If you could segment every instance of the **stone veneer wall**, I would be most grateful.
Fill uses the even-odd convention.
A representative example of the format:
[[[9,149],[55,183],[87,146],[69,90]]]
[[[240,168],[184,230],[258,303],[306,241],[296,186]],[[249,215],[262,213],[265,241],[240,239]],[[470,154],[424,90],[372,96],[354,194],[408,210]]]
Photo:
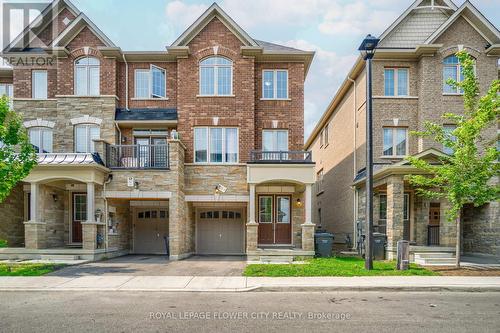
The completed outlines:
[[[62,247],[67,243],[66,230],[64,214],[65,214],[65,193],[63,190],[47,185],[40,185],[40,194],[43,208],[41,214],[42,221],[46,223],[46,244],[48,248],[55,247]],[[53,197],[56,196],[56,199]]]
[[[0,203],[0,210],[1,214],[0,221],[0,239],[7,241],[9,247],[19,247],[24,245],[24,223],[24,195],[22,182],[13,189],[11,193],[4,202]]]
[[[492,202],[481,207],[465,206],[463,214],[463,241],[462,246],[464,252],[475,253],[479,253],[493,255],[500,257],[500,202]]]
[[[133,231],[132,226],[132,218],[129,200],[108,199],[108,207],[112,206],[116,208],[116,213],[114,219],[118,224],[117,235],[109,235],[108,246],[110,248],[116,248],[120,250],[132,250],[132,235]]]
[[[213,195],[215,187],[219,184],[225,185],[228,189],[224,195],[248,195],[248,186],[246,180],[246,165],[232,165],[228,166],[218,165],[195,165],[191,164],[185,166],[185,178],[186,184],[185,191],[187,195]]]

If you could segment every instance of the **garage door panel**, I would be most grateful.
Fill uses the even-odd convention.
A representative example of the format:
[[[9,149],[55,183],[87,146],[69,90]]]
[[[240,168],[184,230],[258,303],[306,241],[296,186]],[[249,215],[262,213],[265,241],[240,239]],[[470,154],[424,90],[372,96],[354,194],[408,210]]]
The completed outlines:
[[[199,212],[198,216],[197,231],[197,253],[202,254],[240,254],[244,253],[244,225],[242,217],[243,215],[241,211],[221,211],[208,210]]]

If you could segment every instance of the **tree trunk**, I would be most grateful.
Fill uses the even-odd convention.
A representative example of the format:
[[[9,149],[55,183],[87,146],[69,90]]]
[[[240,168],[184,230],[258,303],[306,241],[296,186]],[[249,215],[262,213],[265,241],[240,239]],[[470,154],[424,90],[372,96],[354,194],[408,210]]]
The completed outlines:
[[[456,268],[460,268],[461,244],[461,215],[463,214],[461,214],[457,217],[456,222],[456,228],[457,226],[456,235]]]

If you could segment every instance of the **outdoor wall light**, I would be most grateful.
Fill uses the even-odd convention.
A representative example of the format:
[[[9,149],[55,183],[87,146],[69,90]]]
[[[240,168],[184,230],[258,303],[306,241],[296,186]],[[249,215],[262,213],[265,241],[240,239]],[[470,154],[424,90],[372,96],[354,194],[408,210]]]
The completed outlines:
[[[56,202],[58,201],[58,197],[57,194],[52,194],[53,201]]]
[[[302,208],[302,204],[303,205],[301,200],[299,197],[296,201],[295,206],[296,204],[296,207],[300,208],[301,206]]]
[[[139,183],[140,182],[136,181],[134,183],[134,189],[137,189],[135,190],[139,189]]]

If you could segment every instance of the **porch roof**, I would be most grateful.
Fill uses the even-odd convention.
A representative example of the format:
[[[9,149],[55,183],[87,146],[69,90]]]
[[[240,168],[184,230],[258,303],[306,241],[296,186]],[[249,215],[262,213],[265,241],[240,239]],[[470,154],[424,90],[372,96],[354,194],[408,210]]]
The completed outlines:
[[[43,153],[38,155],[38,165],[93,165],[91,164],[105,166],[99,154],[95,153]]]

